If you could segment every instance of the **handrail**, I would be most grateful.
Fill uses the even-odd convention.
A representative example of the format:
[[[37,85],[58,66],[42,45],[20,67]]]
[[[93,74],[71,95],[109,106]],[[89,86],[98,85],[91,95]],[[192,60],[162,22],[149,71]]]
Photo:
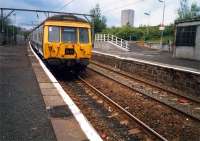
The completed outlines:
[[[111,43],[119,47],[128,51],[129,51],[129,48],[128,41],[125,40],[114,35],[108,34],[95,34],[95,41],[102,41]]]

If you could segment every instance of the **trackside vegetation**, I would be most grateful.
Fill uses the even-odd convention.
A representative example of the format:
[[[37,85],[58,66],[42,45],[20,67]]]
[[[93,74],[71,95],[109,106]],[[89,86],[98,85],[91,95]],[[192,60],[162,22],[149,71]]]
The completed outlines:
[[[144,26],[136,27],[125,26],[121,27],[115,27],[107,28],[102,31],[102,33],[107,34],[112,34],[117,36],[118,37],[122,38],[126,40],[139,41],[137,40],[152,41],[158,41],[160,40],[160,36],[161,32],[159,29],[159,26]],[[174,31],[174,25],[172,24],[167,26],[166,25],[164,32],[164,42],[167,42],[169,40],[173,41]]]

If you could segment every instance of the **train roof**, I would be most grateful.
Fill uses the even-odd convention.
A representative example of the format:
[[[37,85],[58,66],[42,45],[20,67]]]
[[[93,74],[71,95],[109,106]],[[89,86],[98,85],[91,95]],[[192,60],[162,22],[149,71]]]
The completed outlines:
[[[89,19],[86,20],[82,18],[75,16],[71,14],[67,15],[66,14],[64,15],[56,15],[49,17],[46,19],[40,24],[31,30],[31,33],[33,31],[42,25],[47,21],[74,21],[78,22],[89,23],[89,21],[86,21]]]
[[[73,15],[55,15],[53,16],[52,16],[46,19],[45,21],[47,21],[51,20],[51,21],[53,20],[58,21],[56,20],[61,21],[72,21],[83,22],[87,23],[89,22],[84,19]]]

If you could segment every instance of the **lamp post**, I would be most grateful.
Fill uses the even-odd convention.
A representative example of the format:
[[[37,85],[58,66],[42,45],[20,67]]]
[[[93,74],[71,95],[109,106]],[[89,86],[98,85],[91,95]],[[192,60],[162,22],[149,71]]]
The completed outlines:
[[[15,29],[14,28],[16,27],[14,27],[16,23],[16,13],[13,14],[14,18],[13,29],[13,43],[15,43]]]
[[[147,35],[149,35],[149,27],[150,19],[151,11],[147,12],[144,12],[144,15],[148,16],[148,20],[147,31]]]
[[[162,21],[160,29],[161,31],[161,36],[160,43],[161,49],[163,46],[163,38],[164,26],[165,12],[165,0],[157,0],[162,3],[163,3],[163,12]]]

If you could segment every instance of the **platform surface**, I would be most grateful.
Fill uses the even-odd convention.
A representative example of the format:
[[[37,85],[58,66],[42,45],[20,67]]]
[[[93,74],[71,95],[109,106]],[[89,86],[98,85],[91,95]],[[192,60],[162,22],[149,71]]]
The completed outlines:
[[[114,55],[121,57],[128,58],[133,58],[151,62],[159,63],[168,65],[172,65],[174,67],[182,67],[200,72],[200,61],[190,60],[186,59],[182,59],[174,58],[172,53],[170,53],[166,51],[161,51],[153,49],[148,48],[144,48],[132,45],[130,48],[130,52],[124,51],[113,45],[109,45],[106,43],[101,42],[99,43],[95,43],[96,47],[95,45],[94,51]]]
[[[53,127],[56,137],[58,141],[88,141],[86,134],[82,129],[79,122],[77,120],[69,107],[69,106],[63,98],[60,93],[63,89],[58,89],[56,86],[60,85],[56,79],[52,80],[52,78],[49,73],[47,76],[47,71],[48,70],[44,71],[45,67],[41,65],[38,59],[39,59],[30,47],[28,47],[28,53],[34,72],[35,72],[38,83],[41,90],[42,96],[45,103],[49,118]],[[81,115],[81,113],[79,112],[75,112],[79,115]],[[67,96],[67,92],[63,95]],[[91,131],[89,128],[88,133]],[[74,105],[72,104],[72,102],[70,106]],[[80,124],[83,124],[83,120],[82,123]]]
[[[27,52],[27,48],[24,46],[0,46],[0,140],[3,141],[56,141],[56,137],[51,123],[48,117],[39,86],[37,82],[36,77],[33,71]]]

